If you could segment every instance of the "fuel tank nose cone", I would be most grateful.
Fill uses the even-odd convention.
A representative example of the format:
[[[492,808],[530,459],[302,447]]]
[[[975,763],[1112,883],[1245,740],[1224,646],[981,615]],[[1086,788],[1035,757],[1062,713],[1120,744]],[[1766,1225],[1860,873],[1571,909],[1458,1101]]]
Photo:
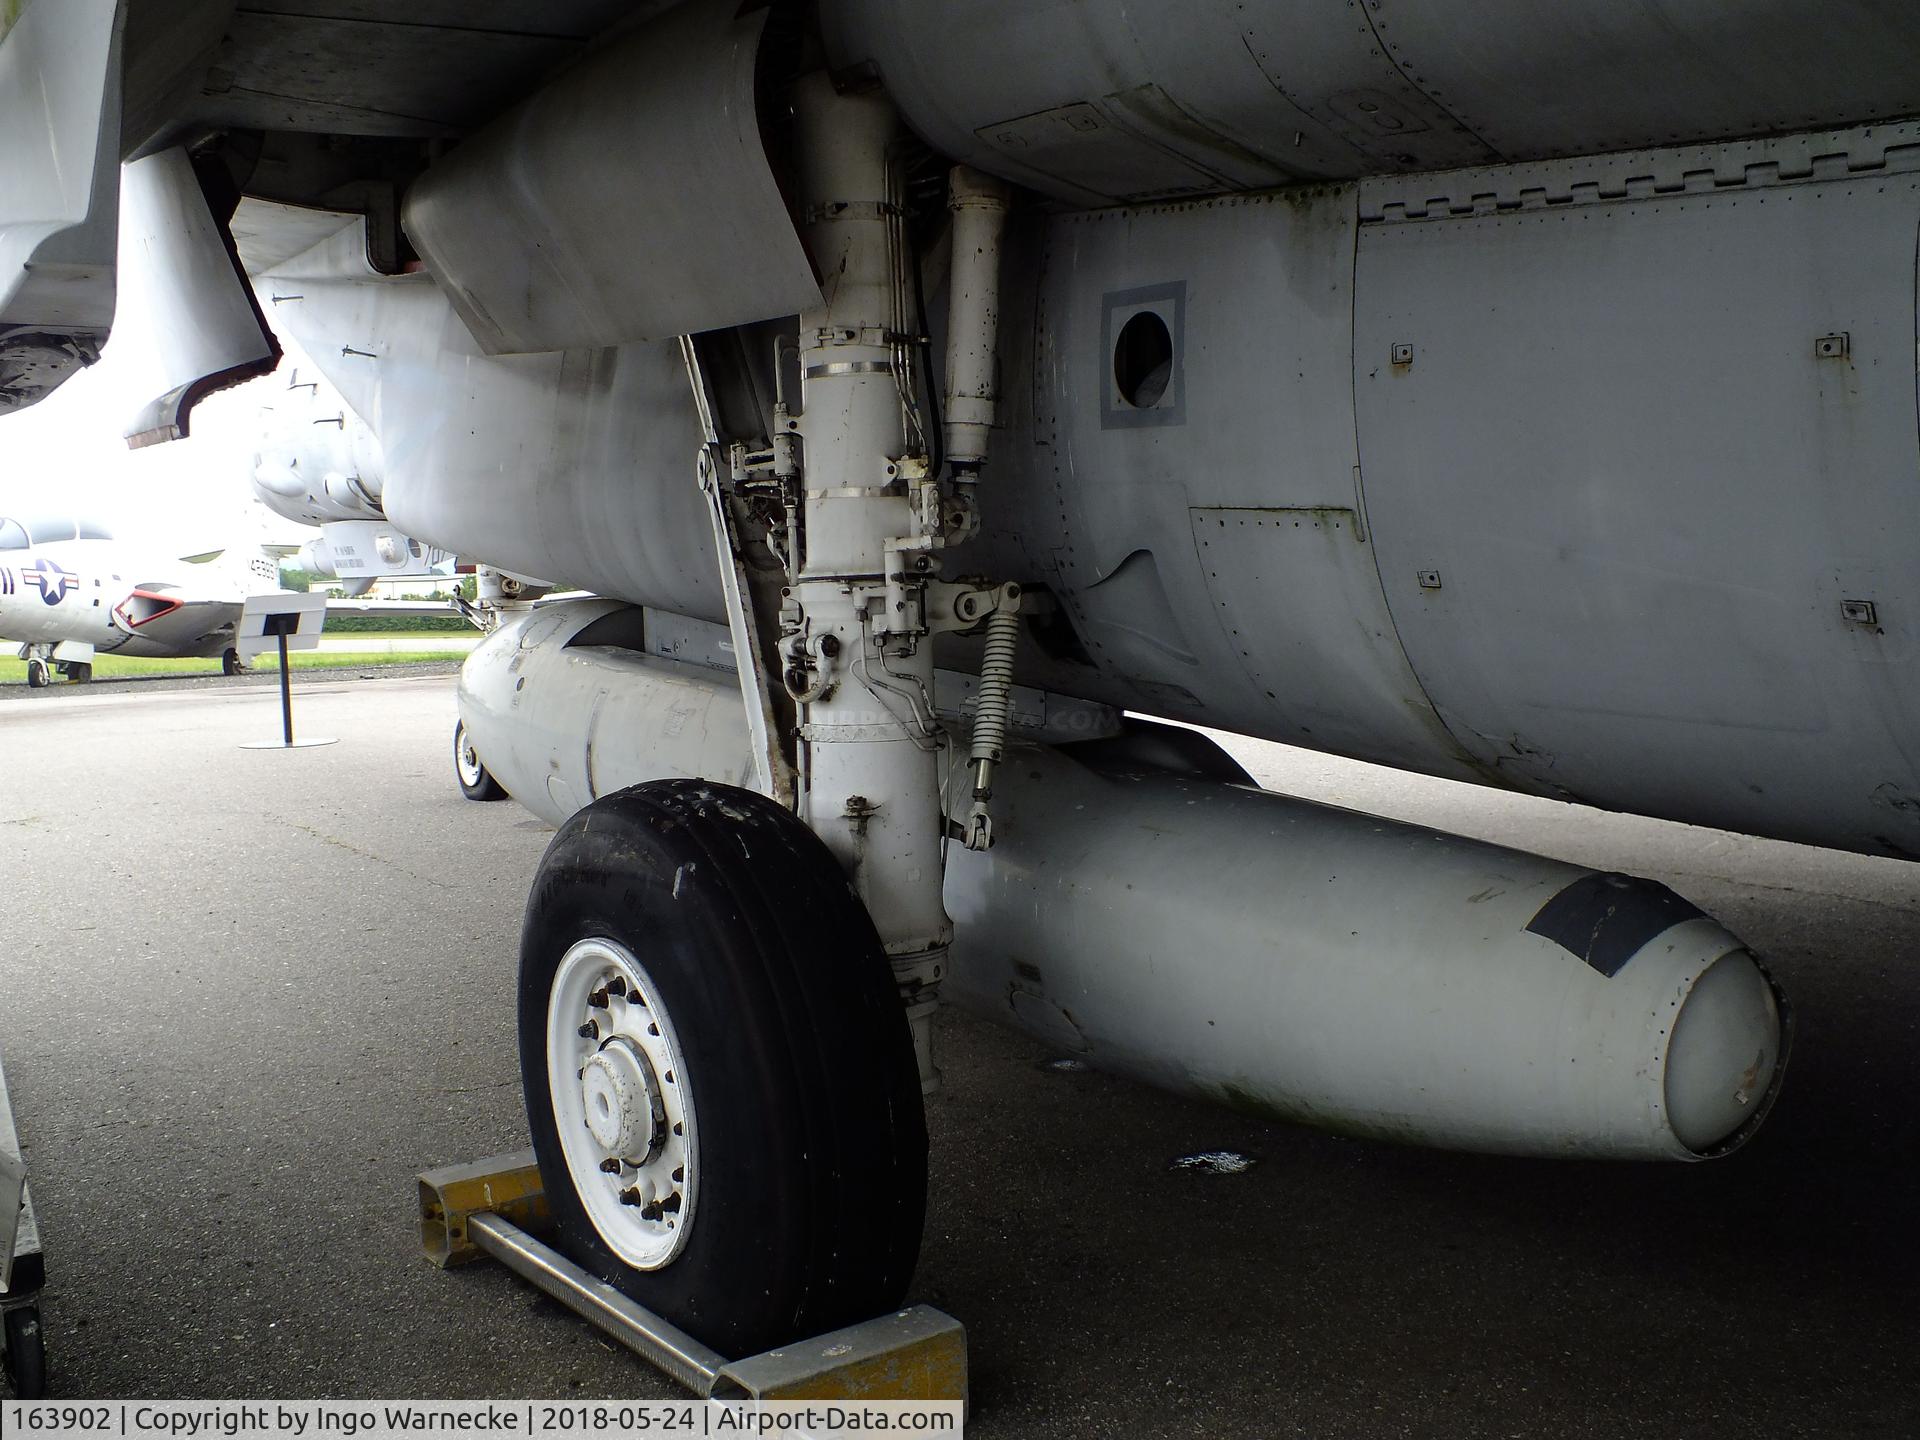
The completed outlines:
[[[1771,1105],[1785,1058],[1787,1030],[1773,983],[1745,950],[1730,953],[1713,963],[1691,987],[1675,1019],[1666,1061],[1664,1087],[1670,1125],[1678,1141],[1697,1155],[1731,1150],[1752,1131]]]

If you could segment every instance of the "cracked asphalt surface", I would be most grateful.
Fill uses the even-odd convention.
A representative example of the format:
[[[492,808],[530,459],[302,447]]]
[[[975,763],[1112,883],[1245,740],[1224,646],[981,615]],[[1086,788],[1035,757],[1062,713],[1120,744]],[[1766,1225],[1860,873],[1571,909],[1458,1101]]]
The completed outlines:
[[[932,1102],[933,1200],[915,1296],[959,1315],[971,1332],[975,1436],[1909,1436],[1920,1431],[1915,1223],[1920,1211],[1920,868],[1494,794],[1270,747],[1235,746],[1267,784],[1666,881],[1747,938],[1795,998],[1798,1042],[1786,1090],[1766,1131],[1735,1157],[1698,1167],[1566,1164],[1433,1154],[1261,1124],[1100,1075],[1047,1068],[1048,1052],[1019,1037],[952,1014],[939,1023],[946,1092]],[[548,831],[514,806],[465,803],[451,777],[452,674],[435,667],[299,679],[296,725],[340,744],[288,753],[237,748],[278,733],[274,692],[254,681],[152,682],[39,692],[0,686],[0,1037],[48,1249],[47,1335],[54,1389],[65,1397],[670,1396],[668,1384],[495,1266],[439,1273],[418,1258],[413,1175],[524,1144],[510,1017],[518,915]],[[1258,1163],[1233,1176],[1170,1170],[1180,1155],[1241,1151]]]

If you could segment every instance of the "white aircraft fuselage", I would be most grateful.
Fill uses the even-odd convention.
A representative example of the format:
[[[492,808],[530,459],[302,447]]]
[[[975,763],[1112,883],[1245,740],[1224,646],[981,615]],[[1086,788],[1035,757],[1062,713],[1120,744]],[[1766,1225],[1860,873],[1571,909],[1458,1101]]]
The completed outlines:
[[[86,660],[77,647],[138,657],[217,657],[233,646],[234,631],[245,596],[245,587],[218,568],[181,563],[156,566],[117,540],[74,540],[0,552],[0,639],[21,647],[72,646],[58,659]]]

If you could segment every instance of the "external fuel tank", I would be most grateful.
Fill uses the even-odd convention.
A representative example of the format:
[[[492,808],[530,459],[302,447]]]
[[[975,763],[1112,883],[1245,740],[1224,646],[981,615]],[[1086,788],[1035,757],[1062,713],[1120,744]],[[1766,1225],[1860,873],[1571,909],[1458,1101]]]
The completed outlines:
[[[945,901],[958,930],[946,996],[1095,1065],[1274,1118],[1413,1143],[1512,1154],[1690,1160],[1726,1152],[1752,1134],[1771,1103],[1783,1066],[1788,1028],[1774,986],[1736,937],[1663,886],[1258,790],[1209,742],[1189,732],[1137,726],[1127,734],[1066,746],[1017,746],[996,781],[996,844],[983,855],[949,847]],[[480,645],[462,670],[460,714],[484,762],[508,792],[555,823],[596,797],[648,779],[688,775],[735,782],[746,772],[747,738],[736,679],[697,624],[592,600],[542,608]]]

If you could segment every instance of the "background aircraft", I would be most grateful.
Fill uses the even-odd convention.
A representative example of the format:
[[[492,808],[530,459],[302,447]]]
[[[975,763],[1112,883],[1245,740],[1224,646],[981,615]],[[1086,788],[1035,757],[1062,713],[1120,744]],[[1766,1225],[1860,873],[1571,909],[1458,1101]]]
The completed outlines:
[[[89,679],[97,652],[147,657],[220,657],[227,675],[242,668],[234,643],[235,628],[246,596],[278,590],[278,561],[264,552],[226,552],[208,563],[157,562],[117,539],[104,525],[90,520],[28,514],[0,517],[0,640],[13,642],[28,665],[28,685],[48,686],[56,672],[77,682]]]
[[[1564,799],[1888,855],[1920,856],[1920,491],[1914,247],[1920,228],[1920,13],[1906,0],[1590,0],[1414,7],[878,0],[492,3],[484,32],[432,0],[391,21],[357,2],[38,0],[6,32],[0,122],[0,405],[27,405],[99,353],[120,278],[139,277],[154,363],[135,438],[183,435],[199,394],[272,367],[286,328],[379,440],[385,517],[422,542],[606,597],[536,610],[475,655],[461,701],[471,752],[515,797],[559,822],[523,926],[519,1022],[529,1120],[561,1233],[594,1270],[711,1342],[739,1352],[884,1311],[908,1283],[924,1211],[931,1010],[954,997],[1097,1063],[1262,1114],[1413,1141],[1531,1154],[1706,1160],[1750,1139],[1779,1089],[1790,1030],[1780,995],[1739,939],[1662,887],[1256,793],[1221,753],[1129,710]]]
[[[293,551],[300,567],[319,575],[338,578],[347,597],[364,595],[378,580],[452,574],[456,557],[403,534],[386,518],[382,504],[383,477],[379,443],[368,426],[349,408],[337,390],[292,348],[276,374],[251,383],[246,392],[264,397],[257,414],[258,439],[249,479],[255,497],[274,514],[322,532]]]

